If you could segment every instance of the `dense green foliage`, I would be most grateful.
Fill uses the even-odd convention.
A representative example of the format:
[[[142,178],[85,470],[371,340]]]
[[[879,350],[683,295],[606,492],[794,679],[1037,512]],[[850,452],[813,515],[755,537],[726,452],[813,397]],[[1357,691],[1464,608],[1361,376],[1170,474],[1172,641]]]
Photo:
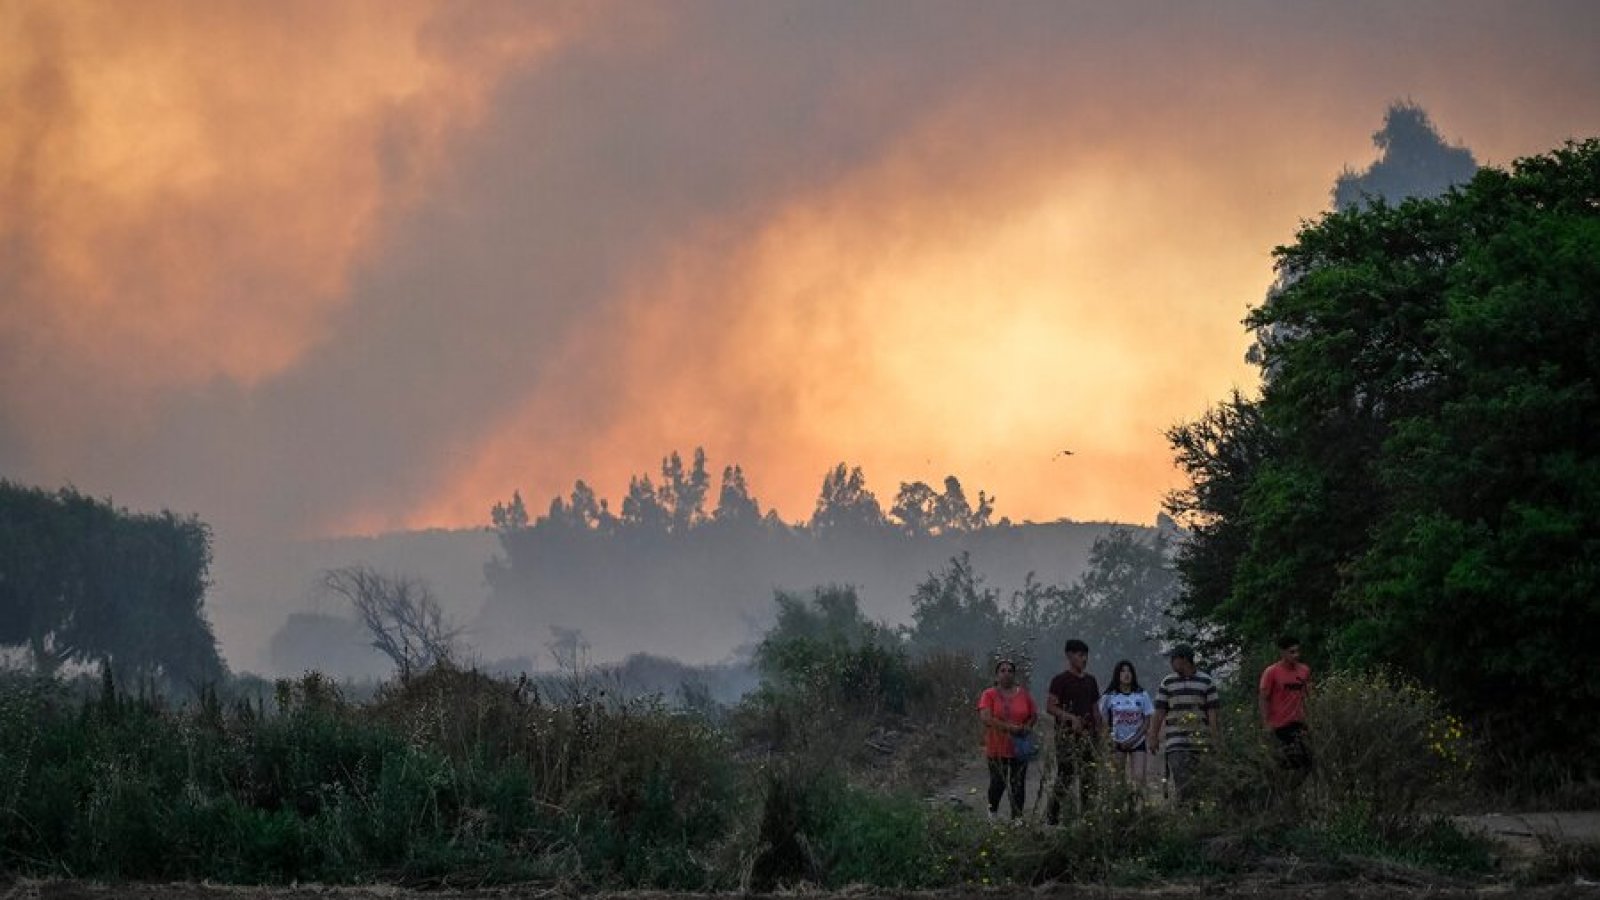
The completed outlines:
[[[132,513],[67,489],[50,492],[0,481],[0,647],[26,647],[38,671],[49,673],[70,662],[107,665],[125,682],[154,678],[179,689],[193,691],[224,676],[223,666],[203,605],[211,559],[211,536],[204,523],[167,512],[156,515]]]
[[[778,620],[756,649],[756,666],[770,685],[789,695],[820,692],[829,702],[871,711],[905,712],[911,680],[906,650],[900,637],[892,630],[865,619],[853,589],[836,587],[815,589],[809,598],[784,592],[777,593]]]
[[[1486,730],[1494,746],[1509,753],[1567,751],[1571,763],[1593,766],[1600,739],[1583,727],[1600,697],[1600,686],[1583,665],[1589,630],[1600,614],[1600,354],[1600,143],[1592,140],[1519,162],[1509,171],[1483,169],[1469,185],[1437,199],[1365,206],[1328,215],[1303,229],[1294,245],[1278,249],[1281,285],[1247,321],[1257,331],[1264,384],[1259,400],[1235,396],[1169,436],[1193,482],[1169,503],[1194,531],[1179,560],[1186,587],[1176,609],[1207,642],[1227,651],[1262,646],[1283,630],[1299,633],[1316,660],[1356,667],[1387,665],[1422,680]]]

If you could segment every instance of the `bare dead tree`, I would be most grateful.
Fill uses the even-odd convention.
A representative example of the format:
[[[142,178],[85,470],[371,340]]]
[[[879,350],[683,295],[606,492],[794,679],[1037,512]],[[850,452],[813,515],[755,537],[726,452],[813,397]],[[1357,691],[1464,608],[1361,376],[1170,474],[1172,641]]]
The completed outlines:
[[[385,574],[367,566],[349,566],[325,571],[321,585],[328,592],[349,602],[373,638],[371,645],[393,661],[404,678],[456,657],[462,629],[444,615],[441,605],[426,582],[411,576]]]

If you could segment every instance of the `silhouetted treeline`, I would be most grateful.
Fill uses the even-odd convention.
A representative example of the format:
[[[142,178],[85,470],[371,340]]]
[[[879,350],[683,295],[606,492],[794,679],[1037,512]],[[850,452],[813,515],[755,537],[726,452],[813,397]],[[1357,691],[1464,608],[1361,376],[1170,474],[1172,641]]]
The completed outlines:
[[[763,516],[760,503],[750,492],[741,465],[727,465],[723,469],[715,506],[707,508],[711,479],[704,450],[697,447],[688,466],[676,450],[662,460],[658,482],[647,473],[631,477],[618,514],[580,478],[568,498],[553,497],[544,515],[532,519],[519,492],[491,510],[491,524],[503,537],[531,529],[588,531],[608,535],[627,531],[680,534],[702,527],[747,528],[761,527],[806,530],[822,533],[844,529],[891,528],[914,536],[965,532],[991,526],[994,499],[981,490],[975,507],[955,475],[945,477],[942,491],[920,481],[902,483],[887,513],[869,488],[861,468],[840,463],[826,473],[810,520],[789,525],[771,508]]]
[[[806,522],[790,524],[750,494],[741,467],[725,466],[714,507],[704,452],[697,450],[686,464],[677,453],[665,458],[658,476],[633,477],[619,516],[581,480],[568,497],[553,499],[544,515],[531,519],[519,495],[492,511],[502,551],[485,569],[491,596],[474,630],[474,643],[487,658],[517,656],[536,648],[551,625],[582,629],[601,659],[618,659],[631,652],[650,651],[704,663],[724,659],[752,646],[771,623],[773,591],[802,591],[829,582],[855,586],[862,609],[875,619],[907,623],[916,586],[957,557],[996,577],[993,588],[1008,596],[1034,574],[1036,584],[1071,585],[1083,571],[1095,540],[1110,533],[1110,525],[1066,522],[1021,525],[992,521],[994,500],[981,490],[973,503],[956,477],[947,478],[940,490],[920,482],[902,483],[886,513],[860,468],[841,464],[825,473],[814,509]]]
[[[0,481],[0,647],[22,649],[38,672],[49,674],[68,664],[104,665],[125,685],[156,678],[188,691],[217,680],[225,673],[214,635],[202,609],[211,559],[211,532],[200,520],[164,511],[158,514],[133,513],[68,489],[51,492]]]

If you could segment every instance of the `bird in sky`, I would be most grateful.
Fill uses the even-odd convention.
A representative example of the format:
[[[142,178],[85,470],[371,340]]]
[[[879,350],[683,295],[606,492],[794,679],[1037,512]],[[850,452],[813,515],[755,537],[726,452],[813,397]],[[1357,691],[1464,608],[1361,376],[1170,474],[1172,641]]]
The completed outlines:
[[[1065,456],[1070,456],[1074,455],[1074,451],[1070,450],[1061,450],[1052,458],[1059,458]]]

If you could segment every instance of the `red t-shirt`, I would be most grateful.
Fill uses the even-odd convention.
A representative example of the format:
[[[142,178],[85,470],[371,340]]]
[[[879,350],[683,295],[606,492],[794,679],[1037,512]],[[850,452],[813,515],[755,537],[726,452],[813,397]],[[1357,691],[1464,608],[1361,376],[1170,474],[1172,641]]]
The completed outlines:
[[[1018,687],[1010,697],[1003,696],[997,688],[992,687],[983,691],[977,705],[978,710],[989,709],[996,720],[1010,724],[1025,725],[1036,715],[1036,708],[1027,691]],[[1011,733],[996,728],[985,727],[985,755],[989,758],[1009,758],[1013,756]]]
[[[1286,666],[1281,660],[1265,668],[1261,676],[1259,690],[1266,703],[1267,727],[1275,729],[1292,723],[1305,721],[1304,705],[1306,693],[1310,684],[1310,668],[1304,664],[1296,664],[1292,667]]]

